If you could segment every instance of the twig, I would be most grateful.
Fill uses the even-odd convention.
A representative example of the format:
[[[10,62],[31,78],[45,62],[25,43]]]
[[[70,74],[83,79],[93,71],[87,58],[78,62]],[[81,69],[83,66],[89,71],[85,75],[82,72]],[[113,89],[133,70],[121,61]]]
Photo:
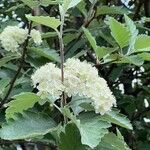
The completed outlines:
[[[18,76],[20,73],[22,68],[23,68],[25,60],[26,52],[27,52],[27,48],[29,40],[30,37],[28,36],[23,45],[23,50],[20,62],[20,64],[17,71],[15,75],[12,79],[10,83],[9,89],[8,90],[4,98],[1,102],[0,104],[0,108],[2,108],[5,103],[6,103],[9,96],[14,86],[16,79],[17,81]],[[32,21],[29,25],[28,34],[30,34],[32,26]]]

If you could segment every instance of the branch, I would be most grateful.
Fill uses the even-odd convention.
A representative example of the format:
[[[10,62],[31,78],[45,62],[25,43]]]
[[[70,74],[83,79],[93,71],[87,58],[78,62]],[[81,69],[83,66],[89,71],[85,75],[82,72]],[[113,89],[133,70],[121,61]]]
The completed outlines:
[[[20,73],[22,68],[23,68],[25,60],[26,52],[27,52],[27,48],[29,40],[30,37],[28,36],[23,45],[23,50],[20,62],[20,64],[17,71],[15,75],[12,79],[10,83],[9,89],[8,90],[4,98],[1,102],[0,104],[0,108],[2,108],[5,103],[6,103],[9,96],[14,86],[15,82],[17,79]],[[32,26],[32,21],[29,25],[28,34],[30,34]]]

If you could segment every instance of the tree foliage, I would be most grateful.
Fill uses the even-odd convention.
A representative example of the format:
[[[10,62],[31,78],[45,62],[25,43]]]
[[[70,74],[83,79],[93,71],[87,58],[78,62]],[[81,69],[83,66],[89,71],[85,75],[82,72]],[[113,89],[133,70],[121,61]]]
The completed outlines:
[[[13,53],[5,50],[2,43],[0,45],[0,123],[0,149],[4,150],[7,149],[12,150],[20,147],[23,149],[53,150],[57,149],[62,150],[127,150],[131,149],[148,150],[150,146],[149,140],[150,130],[150,108],[149,104],[150,100],[150,67],[149,63],[150,59],[150,15],[148,10],[150,9],[150,1],[130,0],[129,2],[118,0],[111,1],[103,0],[29,0],[17,0],[13,1],[9,0],[0,1],[0,21],[1,25],[0,32],[1,34],[7,26],[18,26],[28,30],[29,35],[32,28],[40,31],[42,39],[42,45],[35,44],[33,39],[28,35],[27,39],[20,46],[18,52]],[[63,93],[59,100],[53,101],[51,96],[43,97],[38,93],[38,84],[33,86],[31,77],[35,70],[49,62],[54,63],[57,67],[61,68],[62,81],[63,83],[63,63],[69,58],[77,58],[83,61],[87,61],[97,68],[99,76],[105,79],[112,92],[116,98],[117,103],[116,107],[107,112],[103,116],[95,112],[91,98],[83,97],[83,95],[76,95],[71,97],[67,97],[66,93]]]

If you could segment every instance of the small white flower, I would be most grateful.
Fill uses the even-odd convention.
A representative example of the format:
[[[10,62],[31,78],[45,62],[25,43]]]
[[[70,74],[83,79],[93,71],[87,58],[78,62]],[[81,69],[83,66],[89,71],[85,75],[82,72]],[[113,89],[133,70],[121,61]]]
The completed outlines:
[[[4,49],[8,51],[15,52],[18,50],[20,44],[22,44],[26,39],[28,35],[28,31],[25,29],[20,28],[16,26],[7,26],[4,30],[0,35],[0,37],[1,43]]]
[[[1,42],[2,46],[6,49],[5,50],[13,52],[16,52],[19,46],[17,42],[12,38],[11,37],[7,37],[7,39],[3,40],[1,40]],[[0,36],[0,38],[1,38],[1,37]]]
[[[17,26],[7,26],[0,35],[0,40],[3,48],[7,51],[16,52],[20,46],[20,45],[24,43],[28,36],[28,29],[23,29]],[[31,34],[30,36],[37,45],[40,45],[42,42],[41,36],[40,32],[34,29],[32,31],[31,29]]]
[[[32,30],[31,31],[30,35],[33,40],[35,44],[40,45],[42,42],[41,35],[39,31],[34,29]]]
[[[39,89],[38,95],[39,95],[43,98],[45,98],[49,96],[53,99],[51,100],[54,101],[59,98],[62,93],[62,92],[64,89],[64,88],[61,81],[61,70],[54,65],[55,64],[49,63],[45,65],[36,70],[36,71],[32,76],[31,78],[33,82],[34,87],[37,87],[38,91]]]

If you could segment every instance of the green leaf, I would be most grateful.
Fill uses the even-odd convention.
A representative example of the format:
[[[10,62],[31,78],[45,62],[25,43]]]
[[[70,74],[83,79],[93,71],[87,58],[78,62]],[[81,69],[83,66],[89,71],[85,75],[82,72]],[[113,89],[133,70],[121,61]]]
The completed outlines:
[[[75,113],[73,114],[78,114],[84,110],[82,106],[81,105],[81,104],[85,103],[83,104],[87,103],[88,103],[88,104],[92,102],[91,99],[85,98],[87,97],[82,97],[78,95],[74,96],[73,96],[69,104],[69,105],[73,111]]]
[[[47,48],[44,48],[40,49],[42,48],[28,47],[29,51],[34,53],[38,55],[39,56],[45,57],[46,58],[52,61],[56,62],[60,62],[60,58],[58,53],[54,50],[51,50]]]
[[[98,7],[97,12],[97,17],[99,15],[103,15],[107,14],[111,15],[112,14],[121,14],[122,15],[131,13],[129,11],[123,7],[117,6],[110,7],[108,6],[100,6],[102,7]]]
[[[11,7],[4,12],[11,12],[17,10],[19,8],[24,8],[24,4],[18,4],[16,5]]]
[[[91,103],[84,102],[86,103],[82,103],[78,106],[80,106],[86,111],[94,111],[95,109],[93,108],[95,107],[90,104]]]
[[[52,131],[56,126],[54,121],[48,116],[44,114],[31,112],[27,112],[23,114],[23,116],[21,115],[16,118],[18,119],[12,120],[8,120],[8,122],[2,125],[2,128],[0,130],[0,138],[7,140],[11,140],[26,139],[30,139],[39,136],[44,135]]]
[[[96,147],[99,143],[104,135],[108,133],[107,127],[108,129],[111,125],[107,122],[102,120],[101,119],[98,114],[97,116],[96,114],[91,112],[92,113],[85,113],[79,116],[78,119],[71,113],[70,113],[69,109],[65,107],[62,111],[64,115],[65,115],[69,118],[70,118],[73,123],[75,123],[79,130],[81,135],[81,140],[82,144],[87,145],[92,148]]]
[[[104,57],[104,56],[113,52],[117,50],[117,48],[113,48],[105,47],[101,46],[103,47],[97,46],[97,44],[95,38],[92,36],[88,29],[84,28],[83,29],[83,30],[90,44],[94,50],[96,54],[96,56],[100,59]]]
[[[112,81],[112,82],[116,80],[118,79],[116,78],[118,78],[122,75],[123,71],[123,67],[124,66],[120,65],[114,68],[109,76],[110,81]]]
[[[69,9],[76,6],[81,0],[64,0],[63,5],[64,6],[62,6],[65,12]]]
[[[140,56],[136,55],[132,55],[130,56],[122,56],[120,61],[117,62],[120,63],[126,63],[133,64],[137,66],[141,66],[144,62],[144,61]]]
[[[21,0],[23,3],[33,9],[34,8],[38,7],[39,6],[39,2],[36,0],[37,1],[33,0],[35,1],[31,0]]]
[[[74,32],[73,34],[71,33],[67,33],[69,34],[65,34],[63,38],[64,44],[66,45],[77,38],[77,36]]]
[[[62,112],[64,116],[68,117],[71,121],[77,125],[80,123],[79,119],[78,121],[75,115],[72,114],[74,113],[71,113],[69,108],[66,106],[65,107],[61,109],[61,113]]]
[[[77,7],[84,16],[85,17],[87,17],[86,2],[82,0],[77,6]]]
[[[123,142],[126,149],[129,150],[130,150],[130,149],[126,143],[125,144],[124,138],[118,128],[117,130],[117,137]]]
[[[110,54],[118,49],[118,48],[104,47],[103,45],[102,47],[98,47],[96,51],[97,57],[100,59],[109,54]]]
[[[110,124],[106,122],[101,120],[98,116],[93,113],[86,113],[84,114],[79,116],[80,121],[80,125],[78,125],[79,130],[81,135],[81,140],[82,144],[88,145],[89,147],[93,148],[97,146],[101,140],[101,139],[104,135],[108,133],[107,127],[108,129],[111,125]]]
[[[127,27],[130,32],[130,36],[131,34],[129,42],[129,46],[127,54],[129,54],[133,52],[134,52],[134,47],[136,39],[138,34],[138,30],[137,30],[135,25],[133,21],[126,15],[124,15],[125,19],[125,22]]]
[[[36,94],[28,92],[24,93],[22,93],[18,95],[16,95],[12,98],[16,99],[11,101],[7,104],[8,108],[6,110],[6,119],[8,120],[10,118],[14,118],[15,120],[15,113],[23,113],[23,111],[33,107],[35,103],[39,101],[40,100],[39,96],[36,95]]]
[[[111,31],[111,34],[114,38],[120,47],[122,48],[128,45],[129,44],[130,34],[129,30],[122,24],[115,19],[113,18],[109,18],[109,21],[107,22]]]
[[[57,33],[55,32],[45,32],[47,33],[42,33],[41,38],[42,36],[42,39],[53,37],[56,37],[57,35]]]
[[[70,49],[70,46],[67,50],[66,48],[66,52],[65,59],[69,58],[74,57],[74,56],[78,50],[84,47],[85,45],[85,41],[86,40],[82,39],[77,42],[73,42],[73,45]]]
[[[11,54],[9,55],[4,57],[0,59],[0,67],[4,65],[8,62],[12,60],[20,58],[20,56],[15,54]]]
[[[27,19],[37,23],[40,24],[47,26],[54,29],[55,31],[60,24],[61,24],[60,20],[55,18],[56,17],[42,16],[36,16],[26,15]]]
[[[59,0],[39,0],[41,1],[37,0],[21,0],[23,3],[33,9],[38,7],[40,5],[47,7],[47,6],[55,4],[59,4],[63,1]]]
[[[106,134],[102,139],[102,142],[99,144],[100,145],[93,150],[130,150],[126,144],[123,139],[118,138],[114,133],[108,133],[110,134]]]
[[[141,52],[146,51],[150,51],[150,36],[142,34],[143,35],[139,35],[136,40],[134,47],[135,47],[135,52]]]
[[[6,78],[8,77],[1,79],[0,82],[0,94],[4,94],[3,93],[5,89],[8,85],[10,81],[10,78]]]
[[[78,129],[75,124],[72,124],[70,123],[66,125],[65,129],[65,133],[61,132],[60,135],[60,137],[59,150],[86,150],[85,146],[83,144],[82,146],[81,140],[80,133]]]
[[[86,36],[86,37],[88,40],[90,44],[94,50],[96,53],[97,51],[97,49],[98,47],[95,39],[89,31],[89,30],[83,27],[83,30]]]
[[[105,32],[101,31],[99,31],[99,36],[103,39],[109,44],[112,46],[117,46],[116,42],[114,42],[116,41],[112,39],[114,38],[110,36],[109,33],[107,35]]]
[[[125,128],[132,130],[133,128],[132,129],[132,124],[131,124],[129,119],[124,115],[118,112],[120,111],[116,109],[114,109],[112,110],[109,112],[108,112],[102,116],[101,117],[102,120],[110,122],[118,125]]]
[[[150,18],[148,17],[142,17],[142,20],[145,22],[150,22]]]
[[[150,61],[150,53],[142,53],[137,55],[140,56],[143,60],[148,61]]]
[[[40,3],[41,5],[46,7],[50,5],[52,5],[61,4],[62,2],[62,0],[41,0]]]

